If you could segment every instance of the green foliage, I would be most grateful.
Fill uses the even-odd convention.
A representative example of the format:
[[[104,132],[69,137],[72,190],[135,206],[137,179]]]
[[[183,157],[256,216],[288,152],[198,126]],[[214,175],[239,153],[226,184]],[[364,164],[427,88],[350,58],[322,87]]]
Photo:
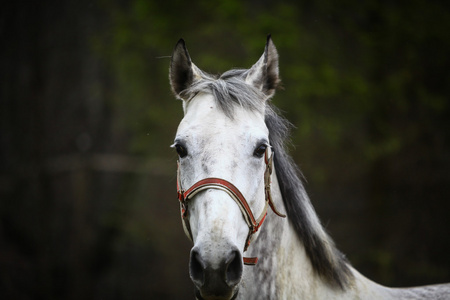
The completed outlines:
[[[179,36],[185,38],[195,63],[208,72],[219,73],[233,67],[250,67],[262,53],[266,33],[271,33],[279,50],[281,59],[280,67],[285,89],[279,92],[274,101],[297,127],[293,137],[293,144],[299,146],[300,159],[310,161],[316,168],[311,168],[309,176],[324,178],[313,169],[328,168],[323,164],[328,164],[327,153],[345,153],[354,158],[356,164],[366,164],[398,153],[426,130],[427,124],[448,110],[448,76],[443,64],[449,44],[444,28],[449,16],[448,11],[437,5],[415,0],[406,6],[368,2],[355,4],[351,1],[336,3],[327,1],[314,4],[301,4],[294,1],[285,1],[268,4],[250,3],[238,1],[200,1],[193,3],[182,1],[169,1],[159,2],[137,0],[121,5],[104,2],[111,17],[111,27],[94,41],[101,56],[105,57],[113,75],[112,100],[120,119],[119,127],[132,133],[131,152],[162,156],[168,151],[160,144],[173,134],[181,113],[180,103],[176,103],[170,95],[167,77],[170,53]]]

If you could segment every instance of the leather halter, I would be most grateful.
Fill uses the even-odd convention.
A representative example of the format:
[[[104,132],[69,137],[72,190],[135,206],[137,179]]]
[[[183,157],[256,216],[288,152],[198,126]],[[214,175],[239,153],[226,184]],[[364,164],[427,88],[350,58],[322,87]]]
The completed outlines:
[[[236,186],[226,180],[212,177],[203,179],[195,183],[188,190],[183,190],[180,181],[180,164],[178,160],[177,165],[177,192],[180,203],[182,221],[184,230],[189,239],[193,240],[189,223],[187,219],[188,211],[188,200],[195,196],[198,193],[204,190],[211,189],[216,189],[224,191],[237,203],[249,227],[249,231],[244,248],[244,253],[250,245],[252,235],[258,231],[264,221],[267,214],[268,205],[272,208],[273,212],[279,216],[284,218],[286,216],[278,211],[274,205],[271,195],[271,176],[273,167],[273,152],[269,155],[270,147],[267,147],[265,154],[265,162],[266,166],[264,174],[265,198],[265,206],[260,216],[256,219],[253,214],[249,205],[245,198]],[[254,265],[258,262],[258,257],[244,257],[243,260],[245,265]]]

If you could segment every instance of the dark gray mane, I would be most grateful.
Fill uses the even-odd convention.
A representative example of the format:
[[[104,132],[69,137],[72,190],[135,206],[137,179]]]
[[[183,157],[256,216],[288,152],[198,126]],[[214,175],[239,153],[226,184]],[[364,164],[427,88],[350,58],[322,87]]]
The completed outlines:
[[[302,182],[300,178],[301,174],[300,171],[292,159],[287,153],[285,148],[289,130],[288,123],[285,119],[275,114],[266,114],[265,120],[269,131],[269,138],[276,154],[274,157],[275,169],[287,214],[305,248],[307,254],[316,272],[331,283],[345,289],[349,283],[352,276],[346,257],[337,249],[336,249],[332,240],[320,227],[321,234],[318,232],[319,228],[315,228],[312,223],[311,217],[308,213],[307,207],[311,205],[310,201]]]
[[[275,168],[278,181],[289,220],[293,225],[298,236],[303,243],[307,254],[315,271],[330,284],[345,289],[352,279],[352,274],[345,256],[335,248],[333,241],[324,231],[317,219],[300,177],[300,172],[286,150],[286,141],[288,140],[291,124],[278,113],[276,108],[268,101],[265,110],[265,121],[269,131],[269,138],[275,153]],[[233,118],[233,110],[237,105],[246,109],[259,111],[263,110],[262,99],[267,98],[263,93],[245,83],[244,79],[249,70],[230,70],[219,76],[214,76],[201,72],[202,80],[198,80],[182,92],[184,99],[191,99],[200,92],[209,92],[213,94],[219,106],[228,117]]]
[[[263,93],[245,83],[244,79],[248,71],[249,70],[238,69],[225,72],[220,76],[214,76],[203,72],[201,73],[202,79],[194,82],[189,88],[183,91],[183,98],[190,99],[200,92],[211,92],[222,110],[228,117],[232,118],[233,116],[232,112],[235,106],[238,105],[246,109],[255,111],[262,111],[261,99],[265,97]]]

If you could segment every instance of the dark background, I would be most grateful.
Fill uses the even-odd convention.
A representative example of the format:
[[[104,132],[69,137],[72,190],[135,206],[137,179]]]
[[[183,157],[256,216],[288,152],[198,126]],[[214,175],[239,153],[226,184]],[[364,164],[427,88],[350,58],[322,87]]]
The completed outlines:
[[[450,97],[449,52],[450,8],[444,1],[307,1],[160,1],[79,0],[75,1],[12,1],[2,4],[0,15],[0,298],[8,299],[190,299],[193,291],[188,274],[189,243],[182,230],[175,192],[175,153],[169,148],[182,115],[181,103],[171,95],[168,79],[168,67],[173,47],[180,37],[184,37],[194,61],[203,70],[219,73],[234,67],[250,67],[262,54],[267,33],[271,33],[280,55],[280,67],[284,89],[279,91],[273,101],[297,128],[293,131],[291,152],[308,180],[307,189],[324,225],[355,267],[368,277],[384,285],[406,286],[450,281]]]

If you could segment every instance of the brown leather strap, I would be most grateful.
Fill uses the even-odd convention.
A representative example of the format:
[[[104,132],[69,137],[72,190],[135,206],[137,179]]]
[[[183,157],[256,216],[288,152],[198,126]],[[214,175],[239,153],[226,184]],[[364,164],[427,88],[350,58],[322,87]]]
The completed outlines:
[[[245,198],[239,190],[232,183],[222,179],[218,178],[207,178],[197,182],[185,192],[184,191],[183,197],[184,201],[188,200],[198,192],[202,190],[209,189],[219,189],[229,193],[232,198],[237,202],[245,216],[244,216],[248,223],[249,227],[252,231],[256,231],[260,226],[260,225],[255,218],[248,203]]]
[[[252,265],[250,266],[256,265],[257,261],[258,263],[258,258],[256,257],[244,257],[243,260],[244,264],[247,265]]]

